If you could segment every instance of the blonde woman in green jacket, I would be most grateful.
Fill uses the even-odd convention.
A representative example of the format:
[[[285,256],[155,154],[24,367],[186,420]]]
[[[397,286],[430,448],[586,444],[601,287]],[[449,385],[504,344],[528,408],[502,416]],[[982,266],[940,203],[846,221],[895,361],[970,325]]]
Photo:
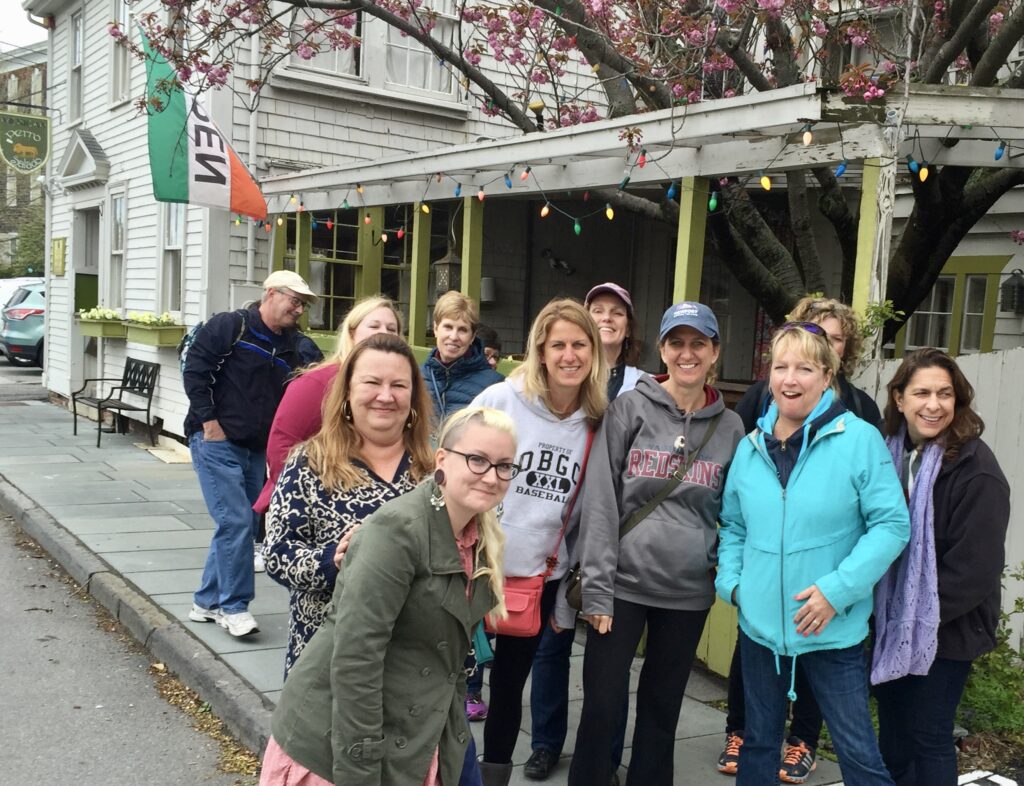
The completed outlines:
[[[507,415],[494,409],[471,407],[450,416],[440,432],[434,479],[381,507],[355,534],[342,565],[327,617],[290,672],[272,721],[272,735],[264,759],[261,786],[344,784],[350,786],[451,786],[458,783],[470,735],[464,710],[466,679],[463,669],[474,626],[488,613],[504,616],[502,558],[504,537],[494,512],[518,471],[513,423]]]

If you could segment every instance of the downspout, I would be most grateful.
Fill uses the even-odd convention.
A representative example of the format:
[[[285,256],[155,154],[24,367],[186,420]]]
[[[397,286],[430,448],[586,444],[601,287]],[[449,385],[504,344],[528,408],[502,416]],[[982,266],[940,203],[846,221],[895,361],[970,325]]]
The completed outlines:
[[[250,113],[248,133],[248,149],[246,165],[252,177],[256,180],[256,164],[257,160],[256,149],[256,137],[258,126],[258,102]],[[246,259],[246,284],[255,284],[255,266],[256,250],[255,246],[256,234],[256,223],[253,219],[247,222]],[[259,72],[258,59],[259,32],[257,27],[251,39],[251,57],[249,78],[255,83],[258,79]]]

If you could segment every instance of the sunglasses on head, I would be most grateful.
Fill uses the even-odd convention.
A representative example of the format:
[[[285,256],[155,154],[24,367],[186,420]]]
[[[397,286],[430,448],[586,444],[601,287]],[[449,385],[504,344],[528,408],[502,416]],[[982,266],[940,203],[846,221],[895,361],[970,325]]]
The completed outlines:
[[[797,329],[801,329],[807,332],[823,337],[827,338],[826,331],[817,323],[802,321],[794,321],[783,324],[780,329],[783,331]]]

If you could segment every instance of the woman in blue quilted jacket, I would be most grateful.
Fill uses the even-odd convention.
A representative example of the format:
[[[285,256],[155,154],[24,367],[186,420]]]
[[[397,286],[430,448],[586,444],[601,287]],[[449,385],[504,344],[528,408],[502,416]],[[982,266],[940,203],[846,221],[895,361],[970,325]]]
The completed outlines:
[[[785,324],[773,338],[769,380],[773,402],[752,433],[740,442],[727,478],[721,514],[721,540],[716,588],[720,597],[738,607],[747,723],[737,774],[737,786],[775,786],[779,779],[779,753],[783,740],[787,700],[795,700],[794,668],[798,658],[832,735],[845,783],[855,786],[894,786],[881,757],[868,710],[867,665],[863,646],[872,605],[872,589],[909,540],[909,519],[905,499],[889,453],[878,430],[847,410],[834,390],[839,359],[819,324],[804,322]]]

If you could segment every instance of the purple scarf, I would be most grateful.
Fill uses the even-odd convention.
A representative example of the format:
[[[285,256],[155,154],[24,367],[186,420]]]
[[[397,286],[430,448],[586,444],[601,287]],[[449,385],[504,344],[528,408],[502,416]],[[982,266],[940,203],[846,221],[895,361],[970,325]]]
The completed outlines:
[[[911,530],[910,540],[902,555],[889,568],[874,590],[875,637],[871,678],[871,684],[878,684],[909,675],[927,675],[937,651],[937,634],[940,620],[934,536],[933,487],[942,463],[943,446],[932,441],[926,446],[909,495]],[[906,432],[905,424],[899,433],[886,439],[896,469],[901,478]]]

